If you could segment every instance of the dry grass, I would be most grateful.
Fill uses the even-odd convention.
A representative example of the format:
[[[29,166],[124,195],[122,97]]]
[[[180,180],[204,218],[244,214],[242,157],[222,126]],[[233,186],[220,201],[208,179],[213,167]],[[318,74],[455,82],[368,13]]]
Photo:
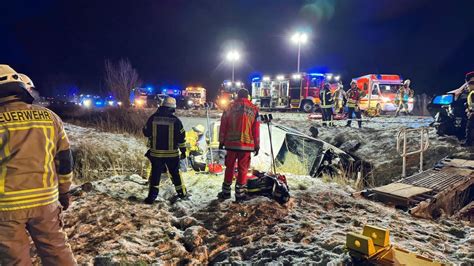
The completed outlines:
[[[139,109],[113,108],[95,109],[71,108],[69,109],[53,109],[64,121],[70,123],[81,126],[95,128],[102,131],[116,133],[127,133],[136,136],[142,136],[142,129],[150,115],[156,110],[152,109]]]
[[[149,168],[149,161],[141,154],[133,154],[125,150],[126,147],[123,147],[125,152],[118,153],[107,149],[97,147],[91,144],[82,143],[73,149],[73,155],[75,163],[74,172],[76,183],[82,183],[100,179],[114,175],[123,175],[138,174],[142,176],[147,176]]]
[[[285,156],[284,161],[283,163],[279,162],[276,162],[277,168],[277,172],[290,173],[294,174],[295,175],[309,175],[308,169],[306,165],[304,160],[303,160],[298,156],[292,153],[288,152]]]

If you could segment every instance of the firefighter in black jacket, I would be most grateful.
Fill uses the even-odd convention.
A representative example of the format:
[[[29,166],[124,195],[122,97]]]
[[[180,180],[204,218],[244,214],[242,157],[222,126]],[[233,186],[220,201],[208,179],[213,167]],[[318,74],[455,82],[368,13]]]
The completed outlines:
[[[320,92],[320,99],[321,103],[320,105],[322,112],[322,121],[323,121],[322,125],[325,126],[329,123],[329,126],[333,126],[333,105],[334,103],[333,96],[331,93],[329,84],[324,84],[323,88]]]
[[[176,107],[176,99],[167,96],[157,111],[148,120],[143,130],[144,135],[149,138],[150,143],[150,147],[145,156],[151,161],[152,169],[149,182],[149,192],[148,197],[143,201],[147,204],[152,204],[158,196],[161,173],[165,166],[171,175],[177,193],[177,197],[183,199],[187,198],[187,192],[179,172],[179,160],[187,158],[186,157],[185,131],[179,118],[173,115]]]

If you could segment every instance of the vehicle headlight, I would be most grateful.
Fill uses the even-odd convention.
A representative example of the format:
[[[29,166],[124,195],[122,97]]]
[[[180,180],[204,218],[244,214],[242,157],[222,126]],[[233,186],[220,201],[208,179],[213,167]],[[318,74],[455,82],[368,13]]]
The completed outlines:
[[[145,103],[144,100],[140,99],[136,99],[135,101],[135,105],[139,107],[142,107],[144,104]]]
[[[89,99],[87,99],[83,101],[83,103],[84,107],[89,108],[92,106],[92,101]]]
[[[225,99],[221,99],[220,101],[220,105],[224,106],[227,105],[228,101]]]
[[[192,105],[193,103],[193,101],[192,100],[188,100],[187,103],[188,105]]]

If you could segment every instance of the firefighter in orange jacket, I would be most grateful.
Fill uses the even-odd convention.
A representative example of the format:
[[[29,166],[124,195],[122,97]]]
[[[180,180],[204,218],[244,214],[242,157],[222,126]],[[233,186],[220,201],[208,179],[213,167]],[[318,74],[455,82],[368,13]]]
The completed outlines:
[[[31,236],[43,265],[77,265],[67,241],[67,235],[62,231],[61,204],[64,211],[69,205],[69,197],[68,193],[72,179],[72,157],[68,140],[61,119],[51,111],[43,107],[32,105],[33,99],[30,93],[32,82],[25,76],[17,73],[7,65],[0,65],[0,177],[0,265],[31,265],[30,252],[30,240],[27,234]]]
[[[234,170],[235,162],[238,161],[238,170],[237,181],[235,187],[235,197],[237,202],[241,202],[247,200],[246,189],[247,179],[247,174],[250,164],[251,157],[250,153],[253,152],[258,156],[259,148],[259,133],[258,108],[248,100],[249,92],[245,89],[240,89],[237,94],[237,98],[224,113],[221,119],[219,137],[220,149],[224,148],[227,152],[225,163],[226,168],[225,173],[225,178],[222,187],[222,191],[218,195],[218,199],[229,199],[231,196],[231,187],[234,175]]]
[[[149,191],[148,196],[143,202],[147,204],[153,204],[158,196],[161,175],[166,166],[170,174],[177,193],[173,200],[184,199],[188,199],[188,194],[179,172],[179,161],[186,159],[186,151],[185,132],[181,120],[173,114],[176,108],[176,99],[170,97],[166,97],[161,105],[156,112],[149,118],[143,130],[144,135],[149,138],[150,148],[145,156],[150,160],[152,167],[151,174],[149,180]]]

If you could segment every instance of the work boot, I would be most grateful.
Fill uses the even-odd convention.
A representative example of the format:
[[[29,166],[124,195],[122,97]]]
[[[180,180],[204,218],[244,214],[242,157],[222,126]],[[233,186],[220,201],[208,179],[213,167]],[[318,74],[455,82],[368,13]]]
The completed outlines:
[[[231,197],[231,185],[227,184],[224,182],[222,185],[222,191],[218,193],[217,197],[219,198],[217,199],[223,200],[230,199]]]
[[[157,198],[159,193],[159,189],[156,187],[150,186],[148,196],[144,201],[145,204],[153,204],[156,199]]]
[[[177,194],[172,197],[169,200],[171,204],[175,203],[179,201],[185,201],[190,200],[191,195],[189,194],[191,193],[186,193],[185,195],[181,194]]]
[[[246,185],[244,185],[236,184],[235,189],[235,200],[238,204],[239,203],[246,201],[250,199],[246,193],[247,193],[247,189]]]

